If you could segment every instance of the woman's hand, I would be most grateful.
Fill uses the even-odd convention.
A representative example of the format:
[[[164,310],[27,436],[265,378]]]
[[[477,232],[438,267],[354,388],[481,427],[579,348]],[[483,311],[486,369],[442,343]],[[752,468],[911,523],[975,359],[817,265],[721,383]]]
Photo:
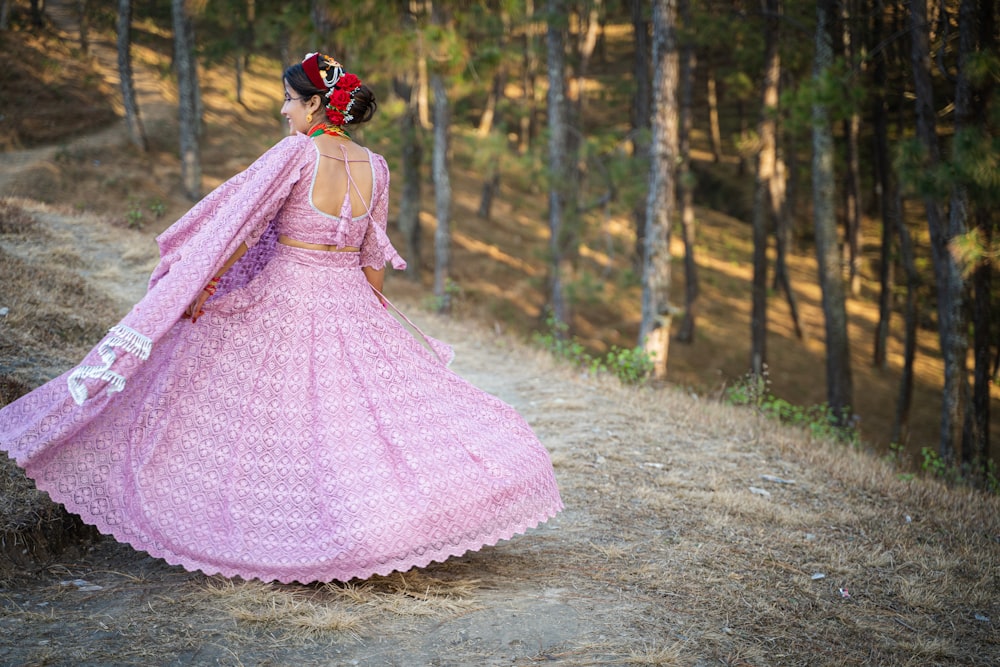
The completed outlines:
[[[203,307],[206,301],[214,294],[221,279],[221,276],[216,276],[205,286],[198,296],[188,307],[182,316],[185,319],[190,319],[193,325],[200,316],[204,315]]]

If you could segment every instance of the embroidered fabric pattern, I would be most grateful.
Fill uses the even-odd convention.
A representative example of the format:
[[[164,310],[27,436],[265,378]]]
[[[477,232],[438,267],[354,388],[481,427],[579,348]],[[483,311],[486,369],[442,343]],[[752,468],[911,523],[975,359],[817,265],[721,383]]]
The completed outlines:
[[[96,373],[79,367],[0,410],[0,443],[52,498],[102,531],[168,562],[207,573],[286,582],[342,581],[421,566],[507,539],[551,517],[562,508],[549,456],[523,419],[509,405],[467,383],[441,363],[452,355],[445,343],[413,336],[381,305],[359,267],[404,264],[385,235],[386,197],[373,195],[372,211],[362,218],[321,216],[308,205],[309,178],[316,155],[309,138],[294,139],[258,167],[282,185],[257,190],[254,173],[235,178],[160,238],[165,262],[154,273],[149,294],[91,355],[108,387],[118,386],[102,374],[112,371],[127,379],[120,391],[99,393],[92,378],[82,407],[66,392],[69,375]],[[254,242],[249,252],[226,274],[195,325],[179,316],[231,247],[246,239]],[[276,235],[321,225],[327,238],[340,235],[360,253],[334,253],[275,244]],[[377,192],[384,194],[389,173],[380,158],[373,160]],[[128,351],[107,362],[102,352]]]

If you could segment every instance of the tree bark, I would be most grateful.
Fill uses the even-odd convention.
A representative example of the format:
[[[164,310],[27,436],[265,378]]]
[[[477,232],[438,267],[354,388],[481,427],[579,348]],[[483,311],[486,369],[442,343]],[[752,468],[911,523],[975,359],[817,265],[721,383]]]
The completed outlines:
[[[403,236],[407,265],[404,275],[409,279],[415,281],[419,279],[422,266],[421,257],[421,229],[419,217],[421,204],[421,175],[420,171],[423,151],[418,131],[417,109],[414,100],[414,87],[410,82],[398,77],[394,82],[394,91],[404,102],[405,108],[399,119],[400,128],[402,187],[397,224]]]
[[[770,197],[775,224],[776,258],[774,276],[774,287],[785,294],[796,337],[800,340],[805,339],[799,316],[796,297],[791,281],[787,260],[790,251],[792,232],[792,222],[788,202],[788,171],[779,146],[776,156],[774,176],[771,180]],[[780,127],[776,135],[781,136]]]
[[[195,45],[193,23],[184,0],[172,0],[174,32],[175,64],[178,82],[180,132],[180,148],[182,187],[185,195],[191,201],[197,201],[201,195],[201,171],[199,145],[200,123],[200,96],[198,90],[197,62],[194,51]]]
[[[974,347],[974,379],[972,409],[975,418],[974,441],[969,458],[969,462],[974,474],[981,479],[987,471],[990,453],[991,388],[990,361],[990,346],[992,341],[990,336],[992,279],[992,261],[982,261],[977,265],[972,278],[974,296],[973,305]],[[978,226],[988,246],[992,240],[991,229],[987,213],[980,211]]]
[[[131,59],[131,24],[132,0],[118,0],[117,36],[117,60],[127,129],[131,143],[145,153],[148,149],[148,143],[140,115],[136,96]]]
[[[676,0],[654,0],[653,19],[653,58],[654,68],[652,134],[649,185],[647,200],[646,227],[642,281],[642,316],[639,335],[640,343],[653,358],[655,379],[663,379],[666,374],[671,312],[669,296],[671,260],[670,249],[670,225],[675,202],[675,180],[674,167],[678,150],[678,115],[676,94],[679,72],[676,26],[677,7]]]
[[[861,188],[859,146],[861,118],[857,109],[852,103],[849,116],[844,120],[844,141],[846,153],[844,182],[845,214],[845,242],[844,247],[848,269],[850,294],[855,297],[860,294],[861,282],[861,205],[860,200]],[[841,0],[841,16],[843,51],[844,57],[851,67],[862,67],[864,63],[856,63],[855,44],[856,37],[853,33],[853,8],[850,0]]]
[[[891,443],[906,444],[909,438],[909,418],[913,395],[914,377],[913,371],[917,345],[918,315],[917,291],[920,279],[916,266],[913,245],[907,228],[901,216],[895,216],[895,223],[900,242],[900,250],[902,263],[906,277],[906,300],[904,310],[904,357],[896,408],[892,429]],[[895,208],[902,211],[902,203],[898,187],[895,192],[896,198]]]
[[[982,481],[988,469],[990,405],[989,347],[991,268],[991,259],[987,257],[978,260],[971,272],[973,290],[972,317],[974,336],[974,379],[970,418],[963,436],[962,459],[963,468]],[[955,138],[967,133],[974,133],[988,142],[986,111],[991,95],[980,86],[974,86],[969,73],[970,58],[974,58],[977,51],[989,52],[995,44],[995,30],[981,32],[976,30],[979,22],[992,22],[990,9],[980,10],[978,0],[961,0],[958,17],[959,41],[955,104]],[[970,216],[988,248],[991,237],[990,215],[981,202],[972,202],[968,188],[960,179],[953,185],[950,204],[949,234],[953,237],[966,234]],[[964,157],[956,150],[953,159],[959,162]],[[985,44],[976,44],[981,33],[984,38]]]
[[[719,117],[719,105],[718,100],[716,75],[714,67],[710,66],[706,68],[707,83],[707,102],[709,114],[709,131],[711,142],[711,146],[713,157],[713,162],[718,163],[722,160],[722,148],[721,129]]]
[[[816,248],[825,320],[827,402],[836,422],[843,427],[850,423],[852,403],[852,381],[844,285],[840,269],[834,202],[834,162],[832,134],[828,108],[818,99],[812,103],[814,220]],[[834,0],[818,0],[817,5],[817,16],[814,76],[818,85],[834,62],[830,30],[834,17]]]
[[[633,73],[635,80],[632,102],[632,130],[634,154],[639,161],[649,159],[649,145],[648,132],[651,120],[651,88],[652,82],[650,67],[649,21],[645,14],[646,1],[642,0],[631,0],[630,6],[633,30],[634,50]],[[633,210],[636,240],[634,258],[634,267],[641,272],[646,226],[646,201],[636,200]]]
[[[538,60],[536,50],[536,42],[534,34],[534,0],[525,0],[525,25],[523,43],[522,70],[522,104],[524,108],[519,119],[518,151],[520,155],[525,155],[530,148],[531,142],[535,134],[535,121],[537,109],[535,80]]]
[[[81,52],[84,54],[90,54],[89,35],[89,21],[88,0],[77,0],[78,17],[79,27],[79,39]]]
[[[329,36],[333,29],[333,24],[327,4],[321,0],[310,0],[309,5],[310,15],[315,33],[315,37],[316,43],[314,48],[321,52],[326,53],[330,52]]]
[[[506,84],[506,70],[504,66],[500,65],[494,75],[488,94],[487,99],[477,130],[477,135],[481,138],[488,136],[493,129],[497,106],[499,102],[503,97],[503,91]]]
[[[566,209],[568,203],[567,188],[568,184],[567,141],[568,130],[566,116],[565,73],[565,29],[566,13],[564,0],[548,0],[548,27],[546,35],[547,53],[548,89],[549,168],[550,176],[549,199],[550,266],[549,271],[549,306],[552,318],[558,323],[568,323],[568,311],[562,284],[563,239]]]
[[[11,0],[0,0],[0,31],[4,31],[9,30],[9,21]]]
[[[586,95],[584,85],[590,62],[596,47],[601,26],[599,19],[601,7],[603,0],[589,0],[586,7],[581,7],[580,22],[584,28],[580,33],[578,53],[579,61],[573,81],[570,97],[574,102],[575,113],[574,115],[580,134],[585,134],[584,122],[585,116]]]
[[[438,301],[438,313],[449,313],[451,308],[451,294],[448,283],[450,268],[450,248],[451,244],[450,221],[451,189],[447,158],[449,122],[449,105],[443,77],[440,73],[435,72],[431,76],[434,99],[433,103],[434,125],[434,146],[432,159],[435,194],[435,205],[437,225],[435,232],[435,256],[434,293]]]
[[[451,233],[450,229],[451,189],[448,162],[448,147],[450,124],[450,115],[449,102],[443,76],[440,71],[435,71],[430,75],[433,97],[434,143],[432,161],[435,195],[435,206],[437,226],[435,232],[435,257],[434,290],[439,314],[451,313],[451,292],[449,283],[450,267]],[[437,15],[435,22],[442,23],[443,19]]]
[[[418,50],[419,54],[417,58],[418,74],[417,97],[418,118],[423,129],[430,130],[433,124],[430,117],[430,82],[428,74],[427,59],[422,37],[418,37]]]
[[[684,316],[677,337],[679,342],[690,343],[694,341],[697,301],[699,291],[697,265],[695,256],[696,224],[693,197],[694,184],[690,164],[690,145],[692,126],[692,100],[696,61],[695,51],[691,38],[687,36],[681,48],[681,59],[680,79],[681,91],[679,115],[679,163],[677,183],[680,193],[679,202],[684,246],[685,296]],[[685,27],[691,27],[690,0],[679,0],[679,14]]]
[[[45,4],[44,0],[31,0],[30,5],[30,9],[31,23],[34,28],[40,28],[44,26],[45,20],[44,12],[45,8]]]
[[[952,226],[964,224],[965,210],[954,210],[950,222],[943,212],[941,203],[931,192],[923,194],[931,241],[931,252],[937,292],[939,338],[944,367],[944,383],[939,440],[939,454],[945,465],[953,466],[961,438],[966,342],[962,312],[963,300],[961,275],[949,247],[954,236]],[[927,20],[927,0],[910,0],[911,64],[914,78],[916,111],[916,134],[926,156],[926,168],[933,169],[940,165],[941,159],[936,130],[933,90],[930,68],[929,26]]]
[[[761,116],[758,126],[759,146],[753,208],[753,261],[750,372],[759,377],[763,376],[767,361],[767,279],[768,263],[767,259],[769,230],[773,220],[771,195],[772,181],[775,177],[777,145],[776,137],[781,65],[779,48],[780,30],[779,14],[781,9],[779,0],[764,0],[764,26],[765,52],[762,88]]]
[[[887,348],[892,312],[892,297],[894,285],[894,265],[892,249],[900,213],[895,207],[898,200],[897,185],[892,174],[888,138],[888,105],[886,97],[888,79],[887,70],[888,55],[886,48],[875,54],[873,76],[874,82],[872,115],[874,122],[874,151],[873,158],[875,191],[882,222],[879,275],[879,315],[874,340],[873,365],[884,370],[887,366]],[[883,38],[883,7],[880,1],[874,13],[872,42],[877,45]]]

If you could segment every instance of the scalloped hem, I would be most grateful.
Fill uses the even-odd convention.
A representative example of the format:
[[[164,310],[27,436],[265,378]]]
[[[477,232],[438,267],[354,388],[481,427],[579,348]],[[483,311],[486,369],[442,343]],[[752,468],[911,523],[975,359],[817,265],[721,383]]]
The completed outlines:
[[[559,513],[564,507],[560,500],[555,506],[476,540],[467,540],[454,545],[446,545],[441,548],[392,560],[373,566],[351,568],[335,567],[325,568],[321,567],[297,569],[285,568],[270,571],[266,569],[227,567],[180,556],[168,550],[141,544],[105,522],[86,518],[84,522],[97,528],[99,532],[144,553],[191,572],[200,572],[209,576],[220,575],[227,578],[238,577],[245,580],[257,579],[263,582],[295,583],[306,584],[316,582],[347,582],[353,579],[366,579],[374,575],[384,576],[396,571],[405,572],[415,567],[425,567],[434,562],[442,563],[448,559],[491,546],[537,527]],[[56,492],[46,491],[52,499],[65,505]]]

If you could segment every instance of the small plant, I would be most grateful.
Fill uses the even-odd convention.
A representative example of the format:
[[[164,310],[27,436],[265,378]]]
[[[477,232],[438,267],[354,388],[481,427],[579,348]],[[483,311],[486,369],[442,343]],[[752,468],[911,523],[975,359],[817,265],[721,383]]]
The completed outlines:
[[[771,385],[766,364],[760,374],[747,373],[741,381],[728,388],[725,393],[725,399],[729,404],[750,406],[757,410],[762,416],[782,422],[803,427],[815,436],[823,438],[832,438],[855,445],[859,444],[858,434],[854,425],[843,425],[827,403],[809,406],[798,406],[772,394],[770,389]]]
[[[904,445],[894,442],[888,445],[888,451],[884,458],[889,463],[898,465],[902,463],[904,452]]]
[[[604,362],[610,372],[616,375],[625,384],[641,384],[649,378],[654,368],[654,361],[652,355],[647,351],[640,347],[628,349],[613,346],[606,356]]]
[[[164,215],[166,211],[166,206],[164,202],[158,198],[154,198],[149,204],[148,208],[155,218],[158,219]]]
[[[129,228],[133,229],[137,229],[142,226],[143,218],[143,211],[136,199],[130,197],[129,204],[129,208],[125,214],[125,220]]]
[[[546,317],[546,331],[534,333],[534,341],[555,355],[585,369],[593,375],[606,372],[614,375],[624,384],[642,384],[648,379],[653,369],[653,360],[649,353],[641,348],[626,349],[613,346],[607,355],[600,357],[591,355],[577,339],[568,335],[569,328],[568,324],[557,319],[551,314]]]
[[[923,460],[920,468],[925,472],[933,476],[942,478],[946,476],[948,472],[948,466],[939,453],[930,447],[921,447],[921,453]]]
[[[426,300],[426,307],[429,309],[439,313],[445,309],[446,304],[452,303],[461,293],[461,288],[458,284],[450,278],[446,278],[444,291],[444,295],[429,295]]]
[[[569,328],[568,324],[557,319],[550,313],[545,320],[546,332],[536,332],[533,337],[536,342],[559,358],[565,359],[581,366],[590,367],[594,360],[586,351],[583,345],[568,335]]]

